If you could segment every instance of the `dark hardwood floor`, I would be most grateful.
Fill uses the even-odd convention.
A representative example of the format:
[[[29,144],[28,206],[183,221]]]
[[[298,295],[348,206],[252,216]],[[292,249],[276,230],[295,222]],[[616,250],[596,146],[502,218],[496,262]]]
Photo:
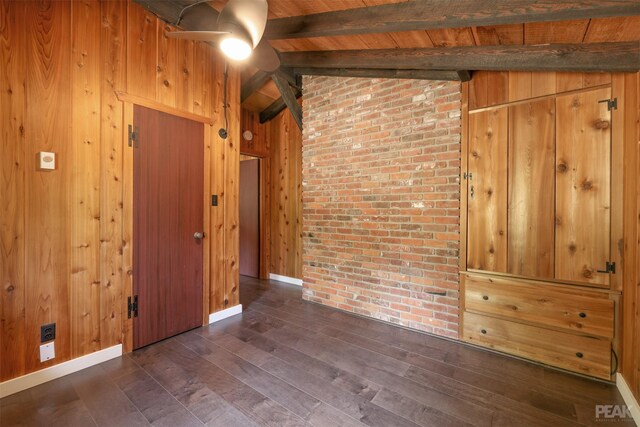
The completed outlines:
[[[241,278],[241,300],[245,310],[242,314],[147,347],[122,357],[8,397],[0,400],[0,425],[88,426],[93,425],[118,426],[152,425],[171,426],[209,425],[224,426],[289,426],[304,425],[327,426],[357,425],[396,426],[550,426],[603,425],[595,417],[595,405],[624,403],[615,386],[590,380],[438,338],[301,301],[301,288],[285,284]],[[615,425],[635,425],[630,420]]]

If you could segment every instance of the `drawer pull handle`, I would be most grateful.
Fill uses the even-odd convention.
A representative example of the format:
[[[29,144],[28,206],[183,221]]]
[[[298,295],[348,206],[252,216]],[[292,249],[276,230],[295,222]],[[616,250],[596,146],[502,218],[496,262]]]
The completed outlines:
[[[576,355],[578,358],[583,358],[583,353],[579,352],[577,352]]]
[[[484,299],[482,300],[486,300],[485,301],[489,299],[489,297],[485,295],[486,296],[481,297]]]
[[[582,312],[580,312],[579,315],[580,318],[584,318],[586,317],[586,313]]]
[[[488,332],[484,329],[482,329],[481,332],[482,334],[486,334]]]

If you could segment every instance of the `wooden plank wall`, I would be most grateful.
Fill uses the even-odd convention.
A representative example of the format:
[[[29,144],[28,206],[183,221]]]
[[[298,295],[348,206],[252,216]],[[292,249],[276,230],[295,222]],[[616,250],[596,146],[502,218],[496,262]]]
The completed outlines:
[[[2,381],[123,342],[123,326],[126,315],[126,288],[130,281],[131,241],[125,226],[125,173],[132,165],[125,162],[125,115],[130,106],[117,100],[115,91],[123,91],[191,113],[215,118],[216,126],[205,128],[206,173],[204,202],[210,204],[210,193],[219,195],[219,207],[212,207],[205,220],[211,228],[211,249],[205,260],[205,271],[209,271],[208,313],[238,304],[238,241],[237,210],[240,118],[239,99],[240,83],[238,70],[229,71],[229,139],[221,140],[216,133],[222,118],[223,61],[211,45],[166,39],[164,24],[133,2],[86,0],[80,1],[0,1],[0,105],[1,109],[0,242],[2,265],[0,344],[0,377]],[[56,358],[46,363],[39,362],[40,325],[56,321]],[[57,156],[57,170],[50,172],[36,171],[35,158],[38,151],[54,151]]]
[[[614,127],[614,137],[622,138],[624,142],[623,183],[623,227],[624,231],[623,260],[625,264],[623,280],[623,308],[622,321],[623,329],[622,334],[623,352],[621,360],[621,371],[626,381],[634,393],[637,400],[640,400],[640,73],[634,74],[614,75],[612,85],[613,92],[619,94],[619,109],[613,113],[624,120],[625,127],[617,133]]]
[[[248,129],[255,133],[252,145],[243,139],[241,149],[243,154],[263,157],[262,190],[265,214],[261,228],[261,266],[261,277],[266,278],[271,273],[302,279],[302,134],[288,110],[286,109],[273,119],[265,124],[259,124],[258,114],[245,110],[242,114],[242,131]]]
[[[534,102],[544,103],[545,96],[599,87],[606,88],[611,87],[612,96],[618,98],[618,109],[612,111],[613,126],[611,136],[614,147],[625,147],[611,151],[611,230],[612,240],[610,257],[622,270],[621,274],[611,275],[611,289],[622,291],[622,351],[619,369],[636,395],[640,400],[640,164],[640,73],[630,74],[538,72],[476,72],[469,84],[469,109],[476,112],[469,115],[484,114],[506,104],[515,102],[511,108],[525,108]],[[532,158],[537,163],[549,163],[550,159]],[[509,224],[509,231],[514,233],[514,224]],[[541,132],[545,126],[539,125],[537,130]],[[608,156],[604,153],[598,156]]]

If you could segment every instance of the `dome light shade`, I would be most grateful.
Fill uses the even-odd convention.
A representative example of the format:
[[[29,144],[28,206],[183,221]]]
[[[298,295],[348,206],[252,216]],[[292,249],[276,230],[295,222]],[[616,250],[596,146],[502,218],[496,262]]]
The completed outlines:
[[[253,48],[250,43],[243,39],[233,35],[224,38],[219,45],[221,49],[226,56],[233,60],[240,61],[247,59],[251,55]]]

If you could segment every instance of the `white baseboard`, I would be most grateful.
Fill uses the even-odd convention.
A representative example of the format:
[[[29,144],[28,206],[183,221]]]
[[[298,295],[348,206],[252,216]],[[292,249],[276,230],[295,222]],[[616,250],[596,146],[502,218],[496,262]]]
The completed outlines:
[[[270,273],[269,279],[287,283],[292,284],[292,285],[303,286],[303,280],[301,279],[284,276],[272,273]]]
[[[123,355],[122,344],[101,350],[55,365],[0,383],[0,399],[10,395],[41,384],[98,364]]]
[[[637,425],[640,426],[640,408],[639,404],[634,395],[632,391],[623,377],[620,373],[616,373],[616,384],[618,389],[631,413],[634,420]]]
[[[209,314],[209,324],[211,324],[222,320],[235,315],[242,313],[242,304],[237,305],[217,312]]]

